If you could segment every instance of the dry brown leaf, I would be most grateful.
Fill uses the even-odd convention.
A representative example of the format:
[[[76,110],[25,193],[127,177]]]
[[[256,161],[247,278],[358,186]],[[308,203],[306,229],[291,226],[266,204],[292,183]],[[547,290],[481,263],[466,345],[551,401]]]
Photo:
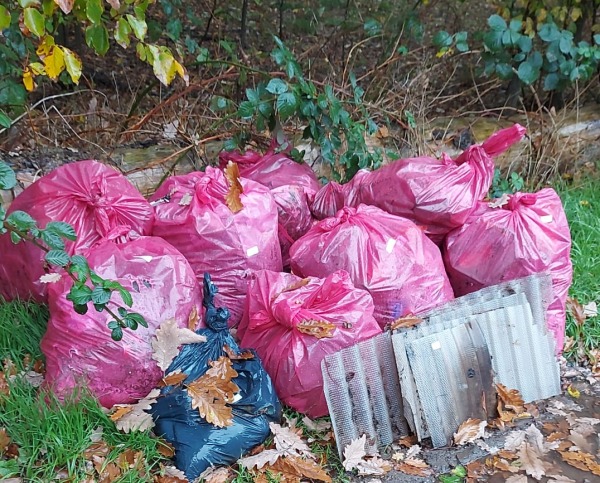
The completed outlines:
[[[277,298],[283,293],[293,291],[305,286],[309,283],[311,279],[307,277],[300,280],[289,285],[279,292],[272,297],[271,301],[273,301]]]
[[[276,475],[281,475],[280,481],[291,482],[300,482],[306,479],[321,481],[327,483],[332,481],[321,466],[311,460],[303,458],[299,456],[286,456],[277,459],[273,464],[265,466],[262,471],[264,475],[267,470]]]
[[[403,328],[408,328],[413,327],[423,322],[423,319],[413,315],[408,315],[397,319],[391,323],[390,328],[392,331]]]
[[[118,479],[121,474],[121,470],[119,469],[117,465],[111,462],[106,462],[106,458],[95,454],[92,458],[93,465],[98,475],[99,483],[111,483]]]
[[[241,195],[243,192],[243,187],[240,182],[240,174],[238,165],[230,161],[225,168],[224,174],[228,182],[229,188],[225,198],[227,205],[232,212],[236,213],[243,209],[243,205],[241,201]]]
[[[11,440],[7,433],[5,428],[1,428],[0,431],[0,454],[1,456],[8,447],[11,442]]]
[[[513,475],[511,476],[505,480],[505,483],[528,483],[529,480],[528,480],[527,476],[523,475]]]
[[[566,305],[567,309],[573,317],[577,325],[582,326],[584,325],[587,317],[586,316],[585,311],[583,307],[579,301],[575,298],[567,297]]]
[[[398,444],[405,447],[409,448],[417,444],[418,442],[418,437],[415,435],[408,435],[398,440]]]
[[[567,437],[576,447],[580,451],[584,453],[591,453],[593,450],[593,444],[591,439],[580,433],[571,430],[571,434]]]
[[[460,425],[456,433],[454,433],[454,441],[456,445],[464,445],[472,442],[476,439],[482,438],[484,435],[485,428],[488,422],[477,419],[469,418]]]
[[[152,404],[156,403],[156,399],[160,394],[160,389],[153,389],[148,395],[137,403],[131,406],[132,409],[123,415],[117,420],[115,422],[117,429],[118,429],[126,433],[133,431],[144,431],[153,427],[154,423],[151,415],[144,411],[151,408]]]
[[[228,357],[233,361],[238,360],[245,360],[254,359],[255,356],[253,352],[248,350],[249,351],[244,351],[239,353],[235,353],[228,345],[224,345],[223,350]]]
[[[518,458],[517,454],[512,452],[505,449],[502,449],[496,454],[501,458],[509,460],[513,460]]]
[[[42,283],[47,283],[49,284],[58,282],[61,278],[61,274],[59,273],[48,273],[43,275],[39,278],[39,282]]]
[[[304,320],[296,325],[296,329],[301,333],[313,336],[318,339],[326,338],[330,338],[334,336],[334,332],[336,328],[334,324],[321,320]]]
[[[111,450],[105,441],[101,440],[101,441],[91,444],[88,448],[87,447],[83,453],[86,460],[91,460],[94,456],[107,457]]]
[[[270,450],[265,450],[257,454],[239,459],[238,463],[247,469],[251,470],[251,469],[255,468],[259,470],[263,468],[266,465],[271,465],[275,463],[282,455],[278,450],[274,449],[268,449]]]
[[[576,481],[566,476],[562,475],[547,475],[549,479],[546,483],[577,483]]]
[[[73,7],[75,0],[54,0],[54,1],[60,8],[65,14],[69,14],[71,11]]]
[[[584,314],[586,318],[590,318],[598,316],[598,309],[596,301],[592,301],[582,306]]]
[[[512,464],[504,458],[500,458],[496,456],[492,458],[488,458],[486,461],[486,465],[498,470],[507,472],[516,473],[520,471],[520,467]]]
[[[201,417],[211,424],[220,427],[231,426],[233,422],[232,408],[226,404],[233,402],[235,394],[239,391],[239,387],[231,380],[238,375],[231,365],[231,361],[223,355],[219,360],[210,362],[211,368],[204,375],[187,385],[187,390],[188,394],[192,400],[192,408],[198,410]]]
[[[196,330],[199,320],[200,319],[198,310],[196,306],[197,305],[194,305],[188,317],[188,324],[187,326],[189,330],[194,331]]]
[[[496,384],[497,393],[500,399],[503,403],[506,408],[511,410],[518,414],[525,412],[524,403],[521,395],[518,390],[514,389],[509,389],[505,386],[501,384]]]
[[[433,475],[433,470],[430,468],[424,468],[405,463],[406,462],[399,462],[394,464],[394,469],[403,473],[414,476],[427,477]]]
[[[110,419],[113,421],[117,421],[122,417],[133,410],[133,405],[125,405],[121,406],[113,406],[114,412],[110,415]]]
[[[546,468],[544,463],[540,457],[541,455],[533,445],[526,441],[521,446],[518,453],[521,464],[526,473],[539,481],[545,474]]]
[[[559,451],[564,461],[570,465],[582,470],[591,472],[595,475],[600,476],[600,465],[596,461],[593,455],[586,453],[581,452]]]
[[[206,342],[206,337],[195,333],[187,328],[179,328],[175,319],[171,318],[163,322],[157,330],[152,340],[152,345],[153,353],[152,358],[157,361],[159,367],[165,371],[179,352],[179,347],[184,344]]]
[[[5,376],[4,372],[0,371],[0,396],[8,396],[10,395],[10,391],[8,383]]]
[[[107,2],[113,9],[118,10],[119,10],[120,6],[120,0],[107,0]]]
[[[467,475],[468,478],[477,479],[487,475],[487,470],[485,466],[483,461],[477,460],[466,465]]]
[[[301,429],[298,428],[299,432],[294,431],[296,427],[287,428],[272,422],[268,424],[274,436],[274,441],[276,448],[281,454],[294,456],[298,455],[315,458],[307,444],[301,439]]]
[[[157,447],[157,450],[159,453],[167,458],[171,458],[174,456],[175,452],[175,448],[168,442],[161,438],[157,438],[159,443]]]
[[[407,458],[403,460],[404,463],[418,468],[428,468],[430,467],[424,460],[420,459],[411,458],[407,457]]]
[[[172,372],[163,378],[159,384],[160,387],[173,386],[177,386],[181,384],[188,376],[183,373],[182,374],[180,368],[176,371]]]
[[[365,447],[366,441],[366,434],[361,437],[353,440],[345,447],[343,452],[344,456],[343,465],[347,471],[351,471],[356,468],[366,455]]]
[[[232,479],[234,475],[232,469],[228,467],[208,467],[204,472],[200,474],[200,479],[205,483],[226,483]]]
[[[359,475],[383,475],[387,473],[393,469],[392,464],[388,461],[382,459],[382,458],[376,456],[360,462],[357,469]]]
[[[567,433],[558,432],[554,432],[547,436],[546,440],[549,442],[553,442],[560,441],[568,437],[570,435]]]

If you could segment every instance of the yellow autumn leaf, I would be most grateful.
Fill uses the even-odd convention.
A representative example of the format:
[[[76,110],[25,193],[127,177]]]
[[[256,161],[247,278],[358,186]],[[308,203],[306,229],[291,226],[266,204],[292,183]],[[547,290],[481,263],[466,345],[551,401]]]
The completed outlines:
[[[72,80],[77,85],[82,73],[82,63],[80,58],[74,52],[69,49],[65,47],[60,47],[64,55],[64,60],[66,68]]]
[[[532,18],[531,17],[527,17],[525,21],[525,27],[524,31],[525,35],[530,36],[528,37],[533,37],[535,33],[534,23]]]
[[[60,74],[65,68],[65,61],[63,52],[59,46],[54,46],[50,54],[44,57],[43,61],[44,63],[46,74],[49,78],[53,80],[57,80]]]
[[[33,91],[35,87],[35,83],[33,79],[33,74],[30,68],[26,67],[23,72],[23,83],[27,91],[29,92]]]
[[[571,385],[569,385],[569,386],[567,389],[568,394],[572,397],[575,398],[579,398],[580,396],[580,391]]]
[[[582,12],[580,8],[579,7],[575,7],[571,10],[570,15],[570,16],[573,22],[575,22],[582,16]]]
[[[43,64],[38,62],[34,62],[30,63],[28,67],[29,67],[34,75],[35,76],[40,75],[44,75],[45,73],[45,68]]]
[[[537,15],[537,23],[540,24],[544,23],[545,19],[546,21],[547,15],[548,13],[546,9],[542,8],[538,10]]]
[[[189,76],[187,72],[183,66],[176,60],[174,60],[174,66],[178,75],[183,79],[187,87],[189,84]]]
[[[45,35],[42,39],[36,50],[36,54],[41,58],[47,56],[52,50],[55,44],[54,38],[49,35]]]

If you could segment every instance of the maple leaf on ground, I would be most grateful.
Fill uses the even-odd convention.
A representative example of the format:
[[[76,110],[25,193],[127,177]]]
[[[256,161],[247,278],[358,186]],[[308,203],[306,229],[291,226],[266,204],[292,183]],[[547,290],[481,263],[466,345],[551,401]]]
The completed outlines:
[[[240,177],[239,169],[238,165],[230,161],[227,165],[224,171],[224,174],[228,182],[229,189],[225,197],[226,204],[233,213],[236,213],[243,209],[243,205],[241,201],[241,195],[244,191],[239,179]]]
[[[200,416],[209,423],[219,427],[231,426],[233,423],[233,417],[232,408],[226,404],[234,402],[234,396],[239,391],[239,387],[231,380],[239,374],[232,368],[231,361],[223,355],[219,360],[210,362],[211,368],[203,375],[194,381],[186,385],[188,394],[192,401],[192,409],[198,409]]]
[[[487,426],[487,422],[482,420],[469,418],[460,425],[456,433],[454,433],[454,441],[456,445],[464,445],[472,442],[477,439],[482,438],[484,435],[485,427]]]
[[[366,455],[365,447],[366,441],[366,436],[364,433],[363,436],[357,439],[352,440],[344,449],[343,453],[344,455],[343,465],[346,470],[350,471],[358,467],[360,463]]]
[[[296,325],[296,329],[300,332],[304,334],[313,336],[318,339],[327,338],[331,338],[334,336],[334,332],[336,328],[335,324],[330,323],[323,320],[304,320]]]
[[[165,320],[156,331],[155,335],[152,340],[153,358],[164,372],[179,353],[179,347],[184,344],[206,342],[206,337],[195,333],[187,328],[182,328],[178,327],[175,318]]]
[[[133,431],[144,431],[153,427],[154,423],[151,415],[144,411],[151,408],[152,404],[156,403],[156,399],[160,394],[160,389],[153,389],[147,396],[135,404],[126,406],[131,408],[117,419],[113,419],[117,428],[118,429],[126,433]],[[115,406],[119,412],[119,407],[123,407],[123,405]]]

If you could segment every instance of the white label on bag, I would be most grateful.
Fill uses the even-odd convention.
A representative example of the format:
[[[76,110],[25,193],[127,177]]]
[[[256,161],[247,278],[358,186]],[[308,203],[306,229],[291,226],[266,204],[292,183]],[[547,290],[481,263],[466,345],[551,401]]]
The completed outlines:
[[[541,221],[544,223],[551,223],[553,220],[553,216],[550,214],[545,215],[541,216]]]
[[[391,254],[397,241],[396,240],[396,239],[391,238],[387,241],[386,248],[386,252]]]
[[[431,346],[433,350],[437,350],[441,349],[441,345],[440,341],[434,341],[431,345]]]
[[[151,256],[137,256],[133,258],[138,258],[144,260],[145,262],[149,262],[152,261],[153,257]]]
[[[247,256],[250,257],[255,255],[259,253],[259,249],[258,246],[253,246],[247,250]]]

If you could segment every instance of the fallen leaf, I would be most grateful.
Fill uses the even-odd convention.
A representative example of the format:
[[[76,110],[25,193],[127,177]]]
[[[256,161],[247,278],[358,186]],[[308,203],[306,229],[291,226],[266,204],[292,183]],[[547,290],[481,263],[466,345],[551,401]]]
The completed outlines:
[[[228,357],[233,361],[238,360],[247,360],[254,359],[255,357],[254,353],[249,350],[236,353],[227,345],[224,345],[223,350]]]
[[[585,325],[586,315],[583,307],[577,299],[571,297],[567,297],[566,306],[567,310],[571,313],[577,325],[581,326]]]
[[[392,465],[388,462],[379,457],[375,456],[375,457],[364,460],[359,463],[357,469],[359,475],[383,475],[387,473],[392,470]]]
[[[461,424],[454,435],[454,443],[457,445],[464,445],[472,442],[476,439],[484,437],[484,432],[487,422],[482,420],[469,418]]]
[[[187,326],[189,330],[194,331],[196,330],[199,320],[200,319],[198,310],[196,306],[197,305],[194,305],[188,317],[188,324]]]
[[[421,451],[421,447],[419,445],[415,444],[416,445],[411,446],[406,453],[405,458],[407,460],[409,460],[413,458],[418,455]]]
[[[54,283],[58,282],[61,278],[61,274],[57,273],[49,273],[43,275],[39,278],[39,282],[42,283]]]
[[[403,460],[405,464],[419,468],[428,468],[430,467],[424,460],[420,459],[411,458],[407,458]]]
[[[302,439],[298,433],[292,431],[292,429],[284,427],[276,423],[271,422],[269,425],[274,437],[274,442],[277,450],[284,455],[300,455],[312,458],[315,457],[306,443]]]
[[[317,421],[311,420],[308,416],[304,416],[302,420],[303,424],[305,425],[308,430],[321,433],[322,432],[331,430],[331,422],[326,420]]]
[[[7,433],[5,428],[0,428],[0,455],[4,453],[4,452],[8,447],[11,442],[10,438]]]
[[[103,435],[103,428],[102,426],[98,426],[97,428],[93,430],[90,436],[90,441],[93,443],[97,443],[101,441],[102,441]]]
[[[238,165],[230,161],[226,167],[224,173],[229,185],[229,189],[225,197],[226,204],[232,212],[236,213],[243,209],[243,205],[241,201],[241,195],[243,192],[243,187],[240,182],[240,175]]]
[[[181,206],[189,206],[193,198],[193,197],[192,193],[188,192],[184,194],[183,195],[178,204]]]
[[[578,398],[580,397],[580,391],[571,385],[569,385],[567,389],[567,393],[572,397],[577,399]]]
[[[306,479],[321,481],[328,483],[332,481],[321,466],[311,460],[303,458],[299,456],[286,456],[277,459],[274,463],[264,467],[263,472],[269,471],[271,473],[277,475],[281,475],[280,481],[291,482],[300,482]]]
[[[157,361],[159,367],[164,371],[168,368],[172,361],[179,352],[179,347],[184,344],[198,343],[206,341],[206,337],[195,333],[187,328],[179,328],[175,319],[171,318],[163,322],[157,330],[152,340],[152,345],[153,353],[152,358]]]
[[[219,427],[229,426],[233,424],[233,419],[232,408],[226,404],[234,402],[235,394],[239,391],[239,387],[231,380],[239,375],[233,368],[230,359],[225,356],[221,356],[217,361],[209,361],[211,367],[205,374],[187,385],[187,390],[188,394],[192,400],[192,408],[198,409],[200,416],[204,418],[207,422]]]
[[[343,452],[344,456],[343,465],[346,470],[350,471],[358,467],[359,463],[364,460],[363,459],[366,454],[365,448],[366,440],[366,434],[361,437],[353,440],[345,447]]]
[[[518,453],[521,464],[526,473],[539,481],[545,474],[546,469],[544,463],[541,459],[540,454],[533,445],[526,441],[521,444],[521,446]]]
[[[511,410],[518,414],[524,412],[525,412],[524,403],[521,395],[518,390],[514,389],[509,389],[505,386],[501,384],[496,384],[497,393],[500,399],[503,403],[506,408]]]
[[[510,197],[511,196],[506,193],[502,193],[501,197],[497,198],[487,204],[491,208],[499,208],[509,203]]]
[[[566,476],[562,475],[547,475],[549,479],[546,483],[577,483],[576,481]]]
[[[320,320],[304,320],[296,325],[296,329],[300,332],[304,334],[312,336],[318,339],[327,338],[331,338],[334,336],[334,332],[336,328],[335,324]]]
[[[593,301],[583,305],[583,312],[587,319],[588,318],[595,317],[599,314],[598,313],[597,305],[595,301]]]
[[[9,396],[10,394],[10,389],[7,381],[4,372],[0,371],[0,396]]]
[[[577,450],[586,453],[590,453],[593,451],[592,444],[592,440],[584,435],[575,431],[571,431],[571,432],[568,438],[575,446]]]
[[[600,465],[596,462],[594,457],[590,453],[576,452],[571,452],[559,451],[564,461],[570,465],[575,467],[584,471],[590,471],[595,475],[600,476]]]
[[[110,413],[110,418],[113,422],[118,420],[126,414],[132,411],[134,406],[130,405],[124,405],[122,406],[117,406],[113,407],[114,411],[111,415]]]
[[[174,371],[162,378],[162,379],[159,385],[162,387],[173,386],[177,386],[181,384],[188,376],[181,372],[180,368],[178,370]]]
[[[200,474],[199,478],[205,483],[227,483],[234,475],[232,470],[228,467],[208,467],[204,472]]]
[[[486,461],[486,465],[498,470],[506,472],[517,473],[520,471],[520,466],[516,466],[505,459],[495,456],[492,458],[488,458]]]
[[[397,319],[391,323],[390,328],[393,331],[399,329],[403,329],[413,327],[423,322],[423,319],[420,318],[413,315],[408,315]]]
[[[407,435],[409,436],[405,436],[398,440],[398,444],[405,447],[409,448],[415,445],[418,441],[418,439],[416,435]]]
[[[245,457],[238,460],[238,463],[247,469],[251,470],[251,469],[255,468],[260,470],[266,465],[273,465],[282,455],[278,450],[274,449],[268,449],[270,450],[265,450],[255,455]]]
[[[433,475],[433,470],[430,468],[423,468],[405,463],[406,462],[399,462],[394,465],[394,469],[403,473],[414,476],[427,477]]]
[[[512,475],[504,481],[506,482],[504,483],[528,483],[529,480],[528,480],[527,476],[523,475]]]
[[[272,302],[282,294],[288,292],[293,291],[305,286],[309,283],[311,279],[308,277],[300,280],[289,285],[279,292],[272,297],[271,302]]]
[[[174,456],[175,452],[175,448],[168,442],[161,438],[158,438],[159,442],[158,447],[157,445],[157,450],[159,453],[167,458],[171,458]]]
[[[133,431],[144,431],[153,427],[154,423],[150,414],[144,411],[151,408],[152,404],[156,403],[156,399],[160,394],[160,389],[153,389],[148,395],[137,403],[131,406],[131,410],[127,412],[115,421],[116,428],[126,433]]]
[[[121,475],[121,471],[117,465],[111,462],[107,462],[105,457],[94,455],[92,458],[93,465],[99,477],[101,483],[111,483],[115,481]]]
[[[487,475],[487,470],[484,464],[481,460],[476,460],[466,465],[467,473],[467,477],[476,480],[486,475]]]
[[[83,455],[86,460],[91,460],[95,456],[107,457],[111,450],[105,441],[102,440],[92,444],[84,450]]]

